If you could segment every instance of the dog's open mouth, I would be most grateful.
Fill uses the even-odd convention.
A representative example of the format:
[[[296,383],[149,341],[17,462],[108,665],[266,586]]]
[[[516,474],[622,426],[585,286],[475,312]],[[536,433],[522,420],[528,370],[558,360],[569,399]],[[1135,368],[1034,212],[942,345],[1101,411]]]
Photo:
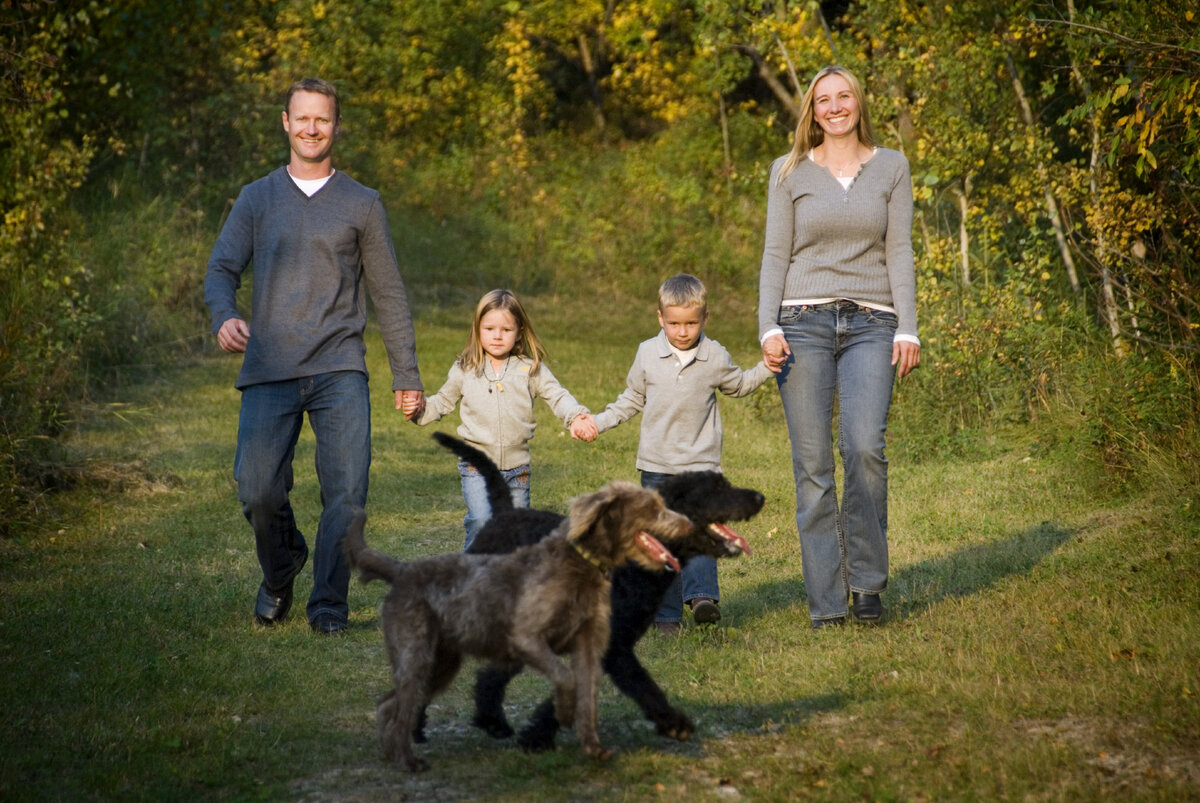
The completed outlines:
[[[733,545],[741,552],[747,555],[751,555],[752,551],[748,542],[744,537],[734,531],[724,523],[714,522],[708,525],[709,531]]]
[[[639,546],[650,558],[659,563],[670,567],[677,572],[681,571],[681,566],[673,554],[656,538],[645,531],[637,533],[636,539]]]

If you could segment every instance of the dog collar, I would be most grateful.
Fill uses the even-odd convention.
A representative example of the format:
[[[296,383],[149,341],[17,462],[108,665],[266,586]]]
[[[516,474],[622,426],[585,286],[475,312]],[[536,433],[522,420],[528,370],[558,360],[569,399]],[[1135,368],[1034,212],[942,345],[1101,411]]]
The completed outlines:
[[[573,540],[568,542],[576,552],[587,561],[603,573],[607,574],[608,570],[596,556]]]

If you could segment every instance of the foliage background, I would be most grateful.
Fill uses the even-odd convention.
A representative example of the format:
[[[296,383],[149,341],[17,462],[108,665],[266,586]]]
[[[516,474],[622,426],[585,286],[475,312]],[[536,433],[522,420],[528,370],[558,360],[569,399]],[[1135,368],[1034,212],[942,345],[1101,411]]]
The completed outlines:
[[[915,227],[925,363],[895,408],[893,447],[914,458],[976,449],[1008,425],[1030,425],[1048,448],[1074,448],[1105,484],[1196,483],[1200,274],[1197,268],[1200,31],[1193,6],[1165,0],[1077,3],[1072,0],[853,3],[728,0],[465,0],[455,3],[211,0],[193,2],[0,0],[0,176],[0,527],[8,530],[44,510],[48,491],[77,482],[87,470],[61,446],[81,403],[185,356],[213,349],[201,300],[205,257],[238,188],[286,158],[278,121],[281,91],[298,76],[318,74],[335,80],[344,94],[345,130],[338,164],[384,193],[419,315],[437,318],[498,285],[600,308],[644,304],[662,277],[684,269],[704,277],[726,318],[749,321],[754,308],[767,166],[789,147],[796,100],[816,68],[835,60],[863,78],[881,138],[910,159],[918,202]]]

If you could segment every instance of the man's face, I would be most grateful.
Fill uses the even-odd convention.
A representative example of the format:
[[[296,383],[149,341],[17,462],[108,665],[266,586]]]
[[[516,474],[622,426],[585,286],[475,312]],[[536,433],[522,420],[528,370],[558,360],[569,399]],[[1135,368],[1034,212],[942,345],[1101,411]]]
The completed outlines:
[[[683,351],[689,350],[696,345],[706,321],[706,312],[699,307],[668,306],[659,311],[658,315],[659,321],[669,341],[674,347]]]
[[[330,159],[337,131],[338,122],[335,117],[334,102],[332,98],[319,93],[300,91],[293,94],[287,111],[283,112],[282,119],[294,160],[317,165]]]

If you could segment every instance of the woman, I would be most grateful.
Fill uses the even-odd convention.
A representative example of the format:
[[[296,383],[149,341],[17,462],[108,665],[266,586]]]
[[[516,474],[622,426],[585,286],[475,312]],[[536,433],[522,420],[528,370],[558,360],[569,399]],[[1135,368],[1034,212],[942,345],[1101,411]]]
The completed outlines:
[[[803,574],[813,628],[846,622],[850,597],[856,621],[876,623],[882,618],[881,594],[887,586],[888,570],[885,430],[894,377],[907,375],[920,361],[911,234],[913,196],[908,162],[901,153],[876,146],[860,83],[847,69],[832,65],[817,73],[804,97],[793,149],[771,165],[758,317],[764,362],[776,374],[791,441]],[[840,509],[835,488],[832,425],[835,401],[838,409],[838,444],[844,464],[844,488]]]

